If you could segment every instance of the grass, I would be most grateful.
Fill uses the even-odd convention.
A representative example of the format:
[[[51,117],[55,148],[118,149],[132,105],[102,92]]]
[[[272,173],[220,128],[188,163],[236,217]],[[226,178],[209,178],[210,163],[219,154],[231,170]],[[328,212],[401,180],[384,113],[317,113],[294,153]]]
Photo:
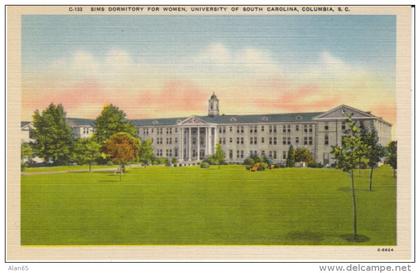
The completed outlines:
[[[26,167],[24,170],[25,173],[30,173],[47,172],[51,172],[72,171],[88,171],[89,167],[88,165],[76,165],[74,166],[61,166],[41,167]],[[92,165],[92,171],[97,170],[115,168],[119,167],[116,165]]]
[[[364,242],[350,242],[345,239],[346,234],[352,234],[352,207],[349,176],[336,169],[276,169],[252,173],[245,170],[243,166],[224,166],[220,169],[213,167],[206,169],[194,167],[171,168],[163,166],[131,169],[119,183],[119,176],[111,173],[74,173],[22,176],[21,195],[21,244],[26,245],[150,245],[160,244],[171,245],[309,245],[317,244],[328,245],[396,245],[396,201],[395,182],[390,167],[382,167],[374,173],[374,191],[368,192],[368,170],[355,171],[356,176],[359,222],[359,233],[369,239]]]

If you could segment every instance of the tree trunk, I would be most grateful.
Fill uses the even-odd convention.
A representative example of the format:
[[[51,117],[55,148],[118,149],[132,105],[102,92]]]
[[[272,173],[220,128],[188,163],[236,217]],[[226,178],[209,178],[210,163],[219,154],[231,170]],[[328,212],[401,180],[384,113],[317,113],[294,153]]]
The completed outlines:
[[[370,176],[369,191],[372,191],[372,187],[373,173],[374,169],[375,168],[371,167]]]
[[[354,176],[353,174],[354,170],[351,170],[351,174],[352,192],[353,210],[353,236],[355,240],[357,236],[357,212],[356,201],[356,197],[354,181]]]

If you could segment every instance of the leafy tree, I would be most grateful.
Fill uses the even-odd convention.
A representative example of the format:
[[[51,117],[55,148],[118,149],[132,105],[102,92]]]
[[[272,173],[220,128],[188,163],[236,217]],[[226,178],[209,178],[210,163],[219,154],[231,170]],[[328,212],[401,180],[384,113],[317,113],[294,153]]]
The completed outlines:
[[[175,157],[173,157],[171,161],[172,165],[176,166],[177,162],[178,164],[178,159]]]
[[[349,129],[346,132],[346,134],[343,138],[342,142],[342,146],[333,146],[331,152],[337,162],[336,167],[349,174],[351,178],[352,199],[353,211],[353,240],[357,240],[359,236],[357,232],[357,205],[355,188],[354,179],[354,169],[358,167],[359,160],[366,152],[367,146],[362,140],[359,127],[352,119],[349,115],[346,123],[347,123]]]
[[[21,169],[24,170],[28,161],[32,161],[31,160],[33,156],[33,151],[31,145],[28,143],[22,143],[21,146]]]
[[[120,132],[125,132],[135,137],[137,134],[136,128],[130,122],[126,117],[125,113],[117,107],[111,104],[104,107],[100,115],[96,118],[95,123],[95,137],[98,143],[102,145],[108,139],[113,135]]]
[[[152,142],[150,139],[145,139],[147,140],[142,141],[140,145],[139,154],[139,158],[140,162],[146,165],[152,164],[154,158],[154,154]]]
[[[365,156],[367,159],[367,165],[369,166],[370,170],[369,187],[369,191],[372,191],[373,172],[374,170],[378,165],[382,158],[385,154],[384,148],[379,143],[379,139],[377,133],[377,132],[373,127],[373,129],[369,131],[361,129],[361,134],[362,140],[367,147]]]
[[[289,167],[294,167],[295,165],[295,151],[292,145],[290,145],[288,152],[286,164]]]
[[[295,153],[295,162],[303,162],[308,163],[313,161],[314,160],[312,155],[310,151],[307,148],[301,147],[298,148],[297,147],[294,153]]]
[[[101,157],[100,146],[93,138],[81,138],[76,141],[76,142],[74,146],[73,155],[73,159],[78,165],[87,164],[89,165],[89,172],[91,172],[91,169],[92,163]]]
[[[51,103],[47,108],[40,113],[37,109],[33,116],[33,122],[34,128],[32,133],[32,137],[34,140],[33,147],[36,154],[40,157],[44,158],[44,160],[48,162],[52,161],[55,165],[68,163],[71,156],[71,151],[73,142],[72,131],[66,121],[66,114],[62,105],[61,104],[55,105]]]
[[[397,163],[397,141],[391,141],[387,147],[387,155],[386,162],[391,165],[391,166],[393,169],[393,173],[394,177],[396,177]]]
[[[135,160],[137,157],[139,150],[140,143],[138,138],[134,137],[128,133],[123,132],[119,132],[114,134],[105,142],[104,149],[114,163],[120,165],[120,179],[121,181],[121,176],[125,169],[125,165],[129,162]]]
[[[223,150],[221,145],[219,144],[217,144],[216,147],[216,151],[214,155],[213,156],[215,163],[219,165],[219,169],[220,167],[220,165],[224,163],[225,159],[225,152]]]

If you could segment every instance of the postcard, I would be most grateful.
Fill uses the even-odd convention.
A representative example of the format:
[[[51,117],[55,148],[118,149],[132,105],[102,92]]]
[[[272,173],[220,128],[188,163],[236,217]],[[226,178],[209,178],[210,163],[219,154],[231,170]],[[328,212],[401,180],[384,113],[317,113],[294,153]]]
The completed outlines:
[[[413,257],[413,238],[412,99],[412,6],[93,6],[7,6],[7,261],[316,261],[411,261]]]

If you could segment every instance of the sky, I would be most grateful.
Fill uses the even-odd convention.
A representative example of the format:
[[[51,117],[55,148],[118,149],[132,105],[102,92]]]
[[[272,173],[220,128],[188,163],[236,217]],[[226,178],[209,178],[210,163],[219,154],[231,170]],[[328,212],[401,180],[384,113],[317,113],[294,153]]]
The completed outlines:
[[[395,97],[396,21],[394,16],[351,15],[347,16],[116,16],[24,15],[22,21],[22,120],[30,120],[34,110],[45,108],[50,102],[63,104],[68,117],[96,118],[105,104],[112,103],[124,110],[129,118],[179,117],[206,114],[208,99],[214,91],[219,98],[221,112],[225,114],[247,114],[326,111],[343,103],[373,113],[394,124],[396,118]]]

